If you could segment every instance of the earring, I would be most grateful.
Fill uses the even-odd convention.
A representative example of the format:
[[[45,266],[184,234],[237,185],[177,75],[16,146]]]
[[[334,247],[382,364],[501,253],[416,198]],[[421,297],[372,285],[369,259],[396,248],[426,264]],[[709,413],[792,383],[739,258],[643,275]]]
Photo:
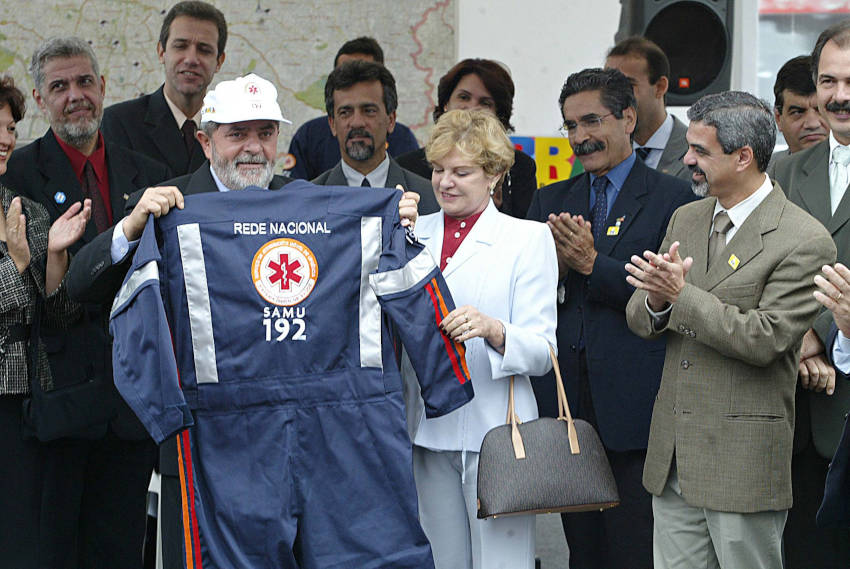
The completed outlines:
[[[494,183],[490,185],[489,186],[489,193],[492,197],[494,195],[495,191],[495,183]]]

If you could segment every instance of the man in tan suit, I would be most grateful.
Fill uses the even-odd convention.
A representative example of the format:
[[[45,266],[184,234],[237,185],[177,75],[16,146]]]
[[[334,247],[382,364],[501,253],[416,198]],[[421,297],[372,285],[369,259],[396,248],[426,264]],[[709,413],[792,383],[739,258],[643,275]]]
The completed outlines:
[[[630,329],[645,339],[666,334],[667,349],[661,386],[654,406],[643,483],[653,495],[655,569],[703,567],[774,569],[782,566],[781,536],[791,499],[791,449],[794,418],[794,392],[801,339],[818,312],[812,277],[836,255],[830,235],[817,221],[790,202],[765,174],[775,140],[773,117],[768,105],[747,93],[727,92],[704,97],[689,109],[688,152],[684,159],[693,173],[694,190],[712,197],[680,207],[672,216],[660,254],[649,252],[627,264],[628,282],[637,288],[626,309]]]
[[[816,528],[815,515],[824,495],[824,484],[829,463],[839,443],[846,413],[850,408],[850,386],[845,382],[836,383],[834,370],[825,357],[824,348],[834,319],[830,311],[823,311],[804,337],[799,373],[796,406],[798,417],[795,428],[792,470],[794,501],[785,532],[786,569],[802,569],[812,567],[850,567],[850,543],[845,530]],[[850,29],[850,19],[826,29],[818,39],[811,56],[818,109],[832,131],[826,140],[778,161],[768,172],[785,191],[789,199],[824,224],[831,234],[838,251],[838,258],[845,263],[850,259],[850,197],[845,195],[848,184],[848,164],[840,162],[842,152],[850,161]]]

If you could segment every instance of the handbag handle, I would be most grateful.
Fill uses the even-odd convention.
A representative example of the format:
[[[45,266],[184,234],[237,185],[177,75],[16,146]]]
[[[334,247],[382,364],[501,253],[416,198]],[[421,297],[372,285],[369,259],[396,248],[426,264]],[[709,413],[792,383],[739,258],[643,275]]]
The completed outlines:
[[[574,420],[571,414],[563,383],[558,361],[553,348],[550,344],[549,350],[554,372],[557,393],[559,412],[558,420],[562,420],[567,423],[570,448],[572,454],[580,454],[580,449]]]
[[[549,350],[554,372],[559,411],[558,420],[566,421],[571,454],[580,454],[580,448],[574,421],[570,411],[557,358],[551,344]],[[508,409],[506,423],[511,425],[511,438],[516,460],[526,459],[526,455],[523,442],[518,427],[521,422],[515,413],[514,394],[514,375],[510,379]]]

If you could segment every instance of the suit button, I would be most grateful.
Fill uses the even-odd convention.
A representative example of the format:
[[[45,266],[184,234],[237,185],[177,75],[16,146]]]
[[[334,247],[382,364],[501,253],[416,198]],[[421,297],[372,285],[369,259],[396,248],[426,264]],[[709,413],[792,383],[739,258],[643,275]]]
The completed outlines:
[[[571,351],[576,351],[577,347],[576,345],[571,345],[570,347]]]
[[[850,413],[845,413],[844,415],[844,419],[847,420],[849,416],[850,418]]]
[[[681,367],[684,369],[688,369],[691,365],[691,363],[687,360],[682,360],[681,363]]]
[[[678,329],[680,332],[684,332],[685,330],[685,329],[684,325],[680,324],[678,327]]]
[[[690,334],[691,337],[694,338],[696,337],[696,333],[693,331],[691,331]]]

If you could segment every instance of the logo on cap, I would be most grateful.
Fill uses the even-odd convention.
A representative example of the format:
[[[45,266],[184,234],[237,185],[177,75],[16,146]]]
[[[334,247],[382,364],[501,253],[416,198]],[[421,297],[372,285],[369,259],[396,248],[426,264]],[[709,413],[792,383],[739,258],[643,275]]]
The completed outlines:
[[[260,93],[260,89],[253,83],[248,83],[246,86],[246,90],[249,94],[253,95],[257,95]]]

